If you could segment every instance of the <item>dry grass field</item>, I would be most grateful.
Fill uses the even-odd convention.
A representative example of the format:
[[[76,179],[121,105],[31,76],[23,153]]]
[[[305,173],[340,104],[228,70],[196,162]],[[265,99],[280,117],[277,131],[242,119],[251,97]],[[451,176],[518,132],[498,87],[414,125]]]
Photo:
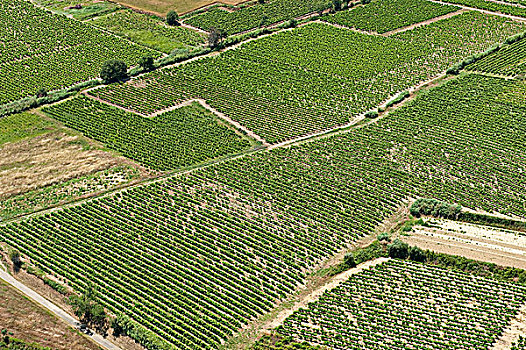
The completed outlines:
[[[223,0],[219,1],[211,0],[116,0],[114,1],[126,6],[145,11],[163,16],[170,10],[174,10],[181,14],[189,12],[198,8],[218,2],[226,4],[235,5],[247,0]]]

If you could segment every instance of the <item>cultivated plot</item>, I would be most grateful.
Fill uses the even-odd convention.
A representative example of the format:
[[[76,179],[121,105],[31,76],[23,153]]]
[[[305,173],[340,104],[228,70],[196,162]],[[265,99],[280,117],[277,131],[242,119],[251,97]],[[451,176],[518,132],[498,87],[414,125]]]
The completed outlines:
[[[25,0],[0,0],[0,13],[3,29],[0,33],[0,82],[2,89],[0,96],[0,104],[35,95],[41,88],[49,91],[69,86],[98,76],[103,63],[109,59],[120,59],[131,65],[136,64],[139,58],[145,55],[159,56],[160,54],[98,30],[83,23],[44,10]]]
[[[399,92],[435,76],[465,56],[485,49],[492,44],[526,29],[525,24],[498,17],[469,12],[390,37],[382,37],[363,34],[321,23],[315,23],[247,43],[236,49],[175,67],[159,70],[133,80],[131,84],[117,84],[91,91],[89,94],[146,115],[195,98],[203,98],[214,108],[230,117],[269,142],[274,143],[347,124],[359,114],[377,106]]]
[[[291,336],[298,340],[327,346],[332,349],[388,349],[412,347],[416,346],[435,349],[489,349],[503,333],[509,322],[526,303],[526,287],[468,275],[428,265],[398,260],[391,260],[352,276],[344,283],[321,296],[319,300],[296,312],[277,330],[281,334]]]

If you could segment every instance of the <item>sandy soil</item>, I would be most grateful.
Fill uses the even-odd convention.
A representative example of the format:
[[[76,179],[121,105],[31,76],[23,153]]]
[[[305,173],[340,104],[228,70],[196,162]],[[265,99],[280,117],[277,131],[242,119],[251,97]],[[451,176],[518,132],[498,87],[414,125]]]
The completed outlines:
[[[517,341],[520,335],[524,336],[526,333],[526,304],[521,309],[518,314],[515,318],[511,320],[510,325],[506,329],[504,333],[495,344],[492,349],[495,350],[500,350],[509,349],[512,344]]]
[[[232,5],[236,5],[240,3],[246,2],[246,0],[223,0],[219,1],[213,0],[112,0],[112,1],[131,8],[163,16],[170,10],[174,10],[181,14],[187,13],[196,9],[218,3]]]
[[[436,227],[415,226],[408,236],[400,236],[403,240],[412,245],[416,245],[424,249],[434,250],[440,252],[454,255],[458,255],[477,260],[486,261],[505,266],[511,266],[519,268],[526,269],[526,236],[518,232],[509,230],[494,228],[486,226],[470,224],[448,220],[436,219],[425,219],[427,222]]]

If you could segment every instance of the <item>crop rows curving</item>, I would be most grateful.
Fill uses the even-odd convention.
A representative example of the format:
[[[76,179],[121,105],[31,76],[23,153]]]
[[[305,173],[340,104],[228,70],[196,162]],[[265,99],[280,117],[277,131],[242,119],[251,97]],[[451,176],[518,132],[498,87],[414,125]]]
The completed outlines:
[[[92,95],[147,115],[193,98],[203,98],[213,107],[272,143],[346,124],[356,116],[378,105],[393,95],[418,83],[429,79],[467,55],[484,50],[489,46],[525,29],[524,24],[493,16],[470,12],[437,22],[425,27],[386,38],[362,34],[321,23],[316,23],[246,43],[239,48],[176,67],[156,71],[135,80],[133,84],[113,85],[90,92]]]
[[[441,16],[459,10],[458,7],[439,4],[424,0],[375,0],[365,6],[359,6],[347,11],[341,11],[322,20],[347,27],[379,33],[383,33]]]
[[[87,136],[103,143],[109,148],[115,150],[132,159],[155,170],[169,170],[191,165],[232,153],[241,151],[250,147],[250,142],[245,138],[240,137],[237,133],[224,124],[220,124],[217,117],[196,102],[190,106],[167,112],[153,118],[148,118],[107,105],[87,97],[80,97],[43,109],[47,114],[63,123],[67,126],[78,130]]]
[[[98,17],[88,23],[111,31],[141,44],[166,53],[170,53],[175,49],[189,48],[204,44],[204,39],[203,35],[196,32],[180,26],[169,26],[164,22],[159,19],[152,16],[137,13],[130,10],[122,10],[102,17]]]
[[[522,74],[526,74],[526,39],[522,39],[510,45],[506,45],[496,52],[468,66],[466,69],[470,71],[482,72],[509,76],[513,77]]]
[[[319,300],[296,312],[284,322],[279,331],[281,335],[292,336],[297,340],[323,345],[333,349],[398,349],[407,348],[434,349],[489,349],[503,332],[509,322],[526,303],[526,287],[473,276],[428,265],[398,260],[391,260],[352,276],[338,287],[323,294]]]
[[[83,23],[57,15],[36,7],[27,0],[0,0],[0,19],[2,26],[0,33],[0,82],[2,89],[0,96],[0,104],[16,100],[33,95],[41,88],[52,90],[72,85],[98,76],[103,63],[109,59],[120,59],[131,65],[136,63],[141,56],[148,54],[156,56],[156,53],[95,29]]]
[[[230,35],[287,20],[299,17],[306,14],[322,11],[330,7],[330,1],[324,0],[309,0],[305,1],[287,0],[269,0],[262,4],[257,4],[237,9],[231,12],[216,7],[187,19],[185,19],[185,23],[207,31],[214,27],[225,31]]]
[[[436,198],[470,207],[526,217],[526,158],[525,154],[526,103],[518,92],[523,86],[517,81],[468,75],[449,82],[420,97],[378,122],[343,134],[293,147],[262,152],[115,194],[76,206],[0,227],[0,238],[29,256],[32,261],[46,271],[63,276],[79,291],[91,280],[100,287],[101,302],[113,312],[123,312],[181,349],[215,348],[241,326],[271,308],[275,301],[293,291],[313,267],[357,238],[371,232],[379,222],[394,211],[408,197]]]

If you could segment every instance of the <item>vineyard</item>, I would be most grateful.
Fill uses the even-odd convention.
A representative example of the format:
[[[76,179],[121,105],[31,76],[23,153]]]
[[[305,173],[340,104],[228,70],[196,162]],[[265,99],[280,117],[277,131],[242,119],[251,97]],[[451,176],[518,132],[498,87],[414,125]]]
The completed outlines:
[[[122,10],[90,21],[89,24],[97,26],[156,50],[164,52],[168,54],[176,49],[189,49],[204,44],[204,37],[203,35],[180,26],[170,27],[165,22],[158,18],[137,13],[130,10]]]
[[[525,30],[526,25],[498,17],[469,12],[416,29],[389,37],[372,36],[334,27],[323,23],[315,23],[246,43],[239,48],[176,67],[156,71],[134,80],[133,84],[115,84],[89,92],[94,96],[144,114],[149,114],[195,98],[203,98],[214,108],[230,117],[269,142],[274,143],[349,123],[359,114],[373,108],[397,93],[436,75],[467,55],[484,50],[493,43],[502,41],[509,36]]]
[[[39,89],[53,90],[75,84],[98,76],[102,65],[106,60],[116,58],[123,60],[129,65],[135,64],[139,58],[147,54],[158,56],[155,52],[101,32],[83,23],[50,13],[37,7],[25,0],[0,0],[0,16],[3,29],[0,33],[0,82],[2,89],[0,104],[35,95]]]
[[[344,11],[338,12],[334,15],[326,18],[325,21],[347,27],[379,33],[383,33],[441,16],[459,10],[459,8],[452,6],[442,5],[425,0],[397,0],[393,1],[387,0],[375,0],[366,6],[360,6],[348,11]],[[382,19],[380,22],[378,18]]]
[[[217,117],[197,103],[171,111],[162,114],[153,118],[146,118],[108,105],[86,97],[80,97],[43,109],[48,115],[62,122],[67,126],[80,131],[86,136],[104,143],[108,148],[118,151],[127,157],[155,170],[170,170],[187,166],[229,154],[236,153],[249,148],[251,143],[246,139],[240,136],[230,127],[219,122]]]
[[[408,196],[444,198],[468,206],[520,215],[526,215],[525,180],[515,173],[526,168],[523,148],[526,106],[524,99],[515,93],[523,83],[473,75],[467,75],[446,83],[410,103],[377,123],[336,136],[294,147],[263,152],[88,202],[81,205],[0,227],[0,237],[29,256],[33,262],[45,270],[63,276],[75,289],[82,290],[89,281],[95,281],[105,292],[100,299],[111,311],[124,313],[179,348],[213,348],[251,319],[270,309],[277,300],[293,290],[304,280],[305,272],[355,239],[369,233]],[[493,109],[484,108],[491,101]]]
[[[526,74],[526,39],[522,39],[510,45],[505,46],[495,53],[484,58],[471,65],[467,69],[471,71],[503,75],[512,77]]]
[[[476,0],[445,0],[444,3],[455,4],[455,5],[466,6],[472,8],[501,13],[506,15],[510,15],[520,17],[526,17],[526,3],[522,0],[520,0],[522,6],[513,6],[512,1],[502,1]],[[506,2],[510,2],[509,6]],[[518,1],[514,2],[518,4]]]
[[[502,333],[510,320],[526,302],[526,287],[473,276],[428,265],[399,260],[391,260],[351,277],[335,289],[328,291],[306,309],[299,310],[286,320],[278,332],[284,335],[292,335],[295,339],[328,346],[333,349],[383,349],[406,348],[408,344],[418,344],[419,348],[438,349],[488,349]]]
[[[296,0],[270,0],[262,4],[256,4],[231,11],[227,11],[218,7],[212,8],[207,11],[184,20],[186,24],[208,31],[211,28],[218,28],[225,31],[230,35],[287,20],[295,18],[311,13],[323,11],[330,7],[330,1],[324,0],[294,1]]]

